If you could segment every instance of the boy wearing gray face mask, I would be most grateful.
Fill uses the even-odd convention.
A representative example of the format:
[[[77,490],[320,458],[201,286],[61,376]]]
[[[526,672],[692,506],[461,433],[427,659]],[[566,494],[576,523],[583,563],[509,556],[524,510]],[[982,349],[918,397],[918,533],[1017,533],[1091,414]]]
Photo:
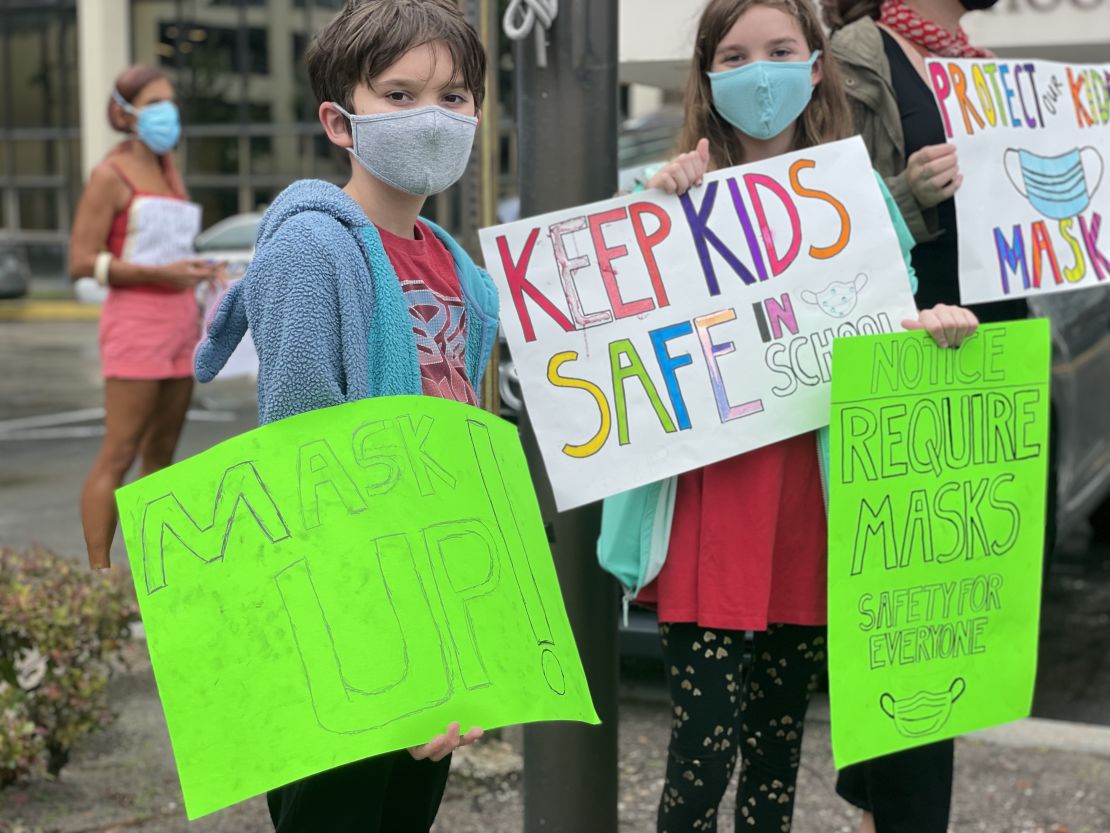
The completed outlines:
[[[418,217],[427,196],[450,187],[463,173],[471,150],[485,79],[485,53],[478,37],[451,0],[349,0],[341,13],[318,34],[306,57],[307,71],[319,104],[319,118],[330,141],[352,154],[352,176],[344,188],[313,179],[294,183],[275,200],[260,224],[255,257],[245,277],[229,291],[195,357],[195,373],[202,383],[215,377],[249,327],[259,355],[258,395],[260,424],[310,410],[374,396],[424,394],[475,404],[497,327],[498,301],[493,282],[445,231]],[[367,759],[290,784],[267,794],[271,817],[278,833],[427,831],[434,820],[446,781],[451,751],[480,738],[482,729],[451,723],[445,733],[416,748]]]

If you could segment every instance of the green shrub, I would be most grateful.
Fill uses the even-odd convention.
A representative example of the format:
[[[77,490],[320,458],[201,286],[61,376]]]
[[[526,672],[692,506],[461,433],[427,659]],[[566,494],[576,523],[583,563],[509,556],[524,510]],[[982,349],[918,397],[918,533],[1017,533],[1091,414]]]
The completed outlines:
[[[112,721],[106,694],[109,675],[120,660],[120,650],[129,635],[129,624],[139,618],[133,589],[127,575],[118,570],[92,574],[87,568],[40,548],[23,551],[0,547],[0,788],[40,769],[56,775],[68,760],[70,750],[80,737]]]

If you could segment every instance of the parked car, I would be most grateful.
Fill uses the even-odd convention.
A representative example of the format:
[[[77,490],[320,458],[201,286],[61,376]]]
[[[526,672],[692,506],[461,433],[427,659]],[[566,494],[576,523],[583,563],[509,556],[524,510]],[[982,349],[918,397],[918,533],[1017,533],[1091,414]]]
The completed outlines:
[[[1052,376],[1052,407],[1055,429],[1055,462],[1058,528],[1063,531],[1092,516],[1107,500],[1110,493],[1110,384],[1110,288],[1097,288],[1030,299],[1031,314],[1050,319],[1053,355]]]
[[[26,255],[21,247],[11,240],[0,236],[0,299],[13,299],[23,297],[29,291],[31,274],[31,270]]]
[[[233,280],[241,278],[254,255],[255,241],[262,214],[258,212],[250,212],[232,216],[216,223],[197,236],[194,246],[198,257],[209,260],[227,263],[228,277]]]

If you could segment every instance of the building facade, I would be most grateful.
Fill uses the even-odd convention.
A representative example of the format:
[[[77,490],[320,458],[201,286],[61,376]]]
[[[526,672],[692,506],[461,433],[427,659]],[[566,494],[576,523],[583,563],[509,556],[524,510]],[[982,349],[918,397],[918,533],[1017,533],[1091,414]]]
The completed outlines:
[[[292,179],[309,176],[340,181],[350,163],[323,138],[301,61],[313,32],[334,15],[344,0],[0,0],[0,234],[25,245],[37,272],[63,272],[65,242],[84,176],[121,137],[107,126],[106,107],[114,77],[130,62],[159,65],[176,84],[185,128],[179,156],[193,198],[204,207],[204,224],[266,205]],[[688,71],[690,50],[700,3],[669,0],[610,0],[621,3],[621,67],[626,115],[636,116],[678,101]],[[968,26],[975,40],[1006,54],[1084,61],[1110,61],[1110,0],[1001,0],[992,12],[973,15]],[[475,225],[492,220],[491,205],[513,193],[515,159],[511,110],[512,74],[508,46],[495,38],[499,0],[459,0],[496,46],[489,52],[497,95],[490,99],[484,136],[489,148],[478,152],[500,177],[490,198],[490,175],[472,175],[429,205],[429,214],[467,234]],[[622,166],[639,161],[622,150]],[[622,136],[622,148],[638,136]]]
[[[291,181],[308,176],[341,182],[349,175],[349,156],[329,143],[318,124],[317,109],[302,65],[312,35],[336,13],[345,0],[0,0],[0,235],[24,245],[37,274],[64,274],[65,243],[84,177],[122,137],[109,128],[105,114],[114,79],[130,63],[159,66],[174,83],[185,130],[176,154],[192,198],[202,206],[205,226],[232,215],[262,209]],[[427,214],[448,223],[466,213],[466,186],[430,201]],[[466,5],[489,6],[488,0],[475,0]]]

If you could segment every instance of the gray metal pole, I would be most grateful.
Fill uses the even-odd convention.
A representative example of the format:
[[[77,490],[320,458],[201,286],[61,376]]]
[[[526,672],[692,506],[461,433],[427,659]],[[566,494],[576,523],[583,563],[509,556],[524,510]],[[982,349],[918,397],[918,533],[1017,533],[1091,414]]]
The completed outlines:
[[[522,418],[524,445],[552,541],[555,563],[567,608],[601,725],[549,724],[526,726],[524,733],[524,833],[614,833],[617,829],[617,688],[618,682],[617,619],[618,599],[614,582],[598,568],[595,553],[600,520],[599,504],[560,514],[555,512],[552,495],[530,424]],[[610,197],[617,188],[618,90],[618,0],[562,0],[548,43],[546,68],[537,67],[535,39],[521,40],[516,50],[520,187],[523,217]]]

